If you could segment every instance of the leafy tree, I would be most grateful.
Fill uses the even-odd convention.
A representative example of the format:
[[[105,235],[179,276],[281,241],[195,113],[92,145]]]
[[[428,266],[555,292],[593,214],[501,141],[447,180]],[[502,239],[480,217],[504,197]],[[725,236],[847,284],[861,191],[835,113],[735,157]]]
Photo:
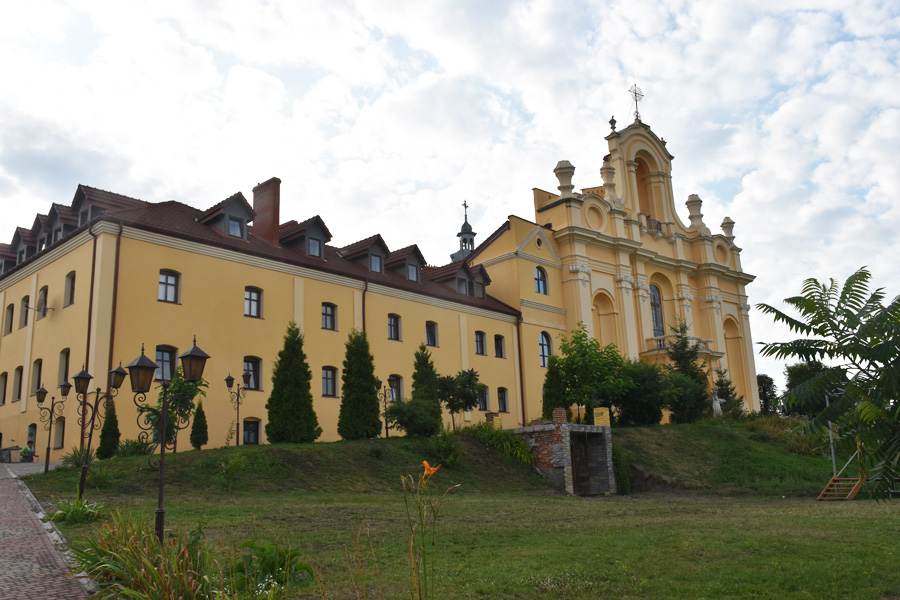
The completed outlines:
[[[666,397],[666,392],[669,387],[668,372],[661,365],[637,360],[624,361],[623,368],[623,376],[632,382],[633,386],[615,401],[615,421],[617,425],[654,425],[660,422],[663,415],[662,410]]]
[[[381,433],[382,425],[374,371],[374,358],[371,353],[366,333],[355,329],[350,332],[348,338],[342,376],[342,397],[338,421],[338,433],[345,440],[365,439],[377,437]]]
[[[202,446],[208,443],[208,428],[207,419],[201,402],[198,403],[195,412],[190,435],[190,442],[192,447],[197,450],[200,450]]]
[[[409,401],[400,399],[390,404],[386,410],[386,416],[388,423],[403,431],[409,436],[432,436],[439,432],[442,426],[442,412],[438,392],[438,376],[429,352],[424,344],[420,344],[414,356],[414,367],[411,397]]]
[[[572,402],[568,399],[566,380],[563,370],[563,364],[559,356],[555,355],[551,355],[548,360],[543,389],[542,408],[542,418],[546,420],[551,420],[554,408],[563,408],[566,410],[567,420],[571,421],[572,417],[571,410],[571,406]]]
[[[265,429],[267,438],[270,443],[309,443],[315,441],[322,433],[313,405],[311,390],[312,375],[304,349],[304,338],[295,322],[290,321],[284,339],[283,349],[279,352],[273,369],[272,390],[266,405],[268,420]]]
[[[452,425],[455,431],[455,415],[461,412],[474,409],[478,403],[478,393],[485,386],[479,383],[478,373],[472,369],[460,371],[456,376],[440,376],[437,384],[438,396],[450,413]]]
[[[167,443],[177,443],[177,435],[180,430],[185,427],[195,407],[194,400],[197,396],[205,397],[205,390],[208,386],[208,382],[203,379],[196,382],[189,382],[184,379],[182,367],[178,366],[173,374],[171,379],[168,383],[168,414],[166,426]],[[147,415],[154,428],[154,441],[159,439],[159,425],[155,416],[151,413]],[[157,408],[162,413],[163,384],[156,387],[159,392]]]
[[[611,407],[614,401],[631,388],[632,384],[628,378],[623,375],[623,359],[614,345],[601,347],[595,338],[589,335],[583,323],[580,321],[570,337],[562,336],[559,346],[559,381],[554,381],[558,374],[551,375],[548,361],[548,375],[553,385],[549,400],[545,401],[544,410],[552,413],[552,405],[561,402],[586,406],[586,422],[593,423],[593,408],[601,406]],[[562,383],[566,393],[562,394]]]
[[[764,303],[757,307],[800,336],[794,340],[764,344],[762,354],[779,358],[793,357],[804,361],[823,360],[832,365],[786,393],[784,400],[788,406],[808,394],[828,393],[831,405],[818,414],[812,423],[812,429],[824,429],[830,421],[840,424],[841,441],[860,450],[861,467],[867,468],[871,477],[880,479],[873,484],[876,491],[885,493],[900,476],[900,295],[885,305],[885,296],[881,288],[869,292],[870,274],[864,267],[849,277],[841,288],[833,279],[826,284],[811,278],[804,282],[801,294],[784,300],[799,314],[799,319]]]
[[[669,407],[673,412],[673,421],[677,423],[689,423],[697,421],[710,411],[711,401],[708,389],[708,374],[700,363],[699,346],[691,340],[688,334],[688,326],[685,321],[679,320],[671,328],[674,334],[674,341],[666,350],[667,355],[671,362],[670,369],[692,381],[696,385],[688,386],[679,380],[675,382],[674,387],[670,390],[672,401]]]
[[[119,429],[114,400],[110,398],[107,402],[107,410],[106,417],[101,430],[100,436],[100,440],[96,455],[100,459],[106,459],[114,457],[118,448],[121,436]]]
[[[760,412],[765,415],[770,415],[775,414],[778,403],[778,394],[776,386],[773,379],[769,376],[765,374],[757,374],[757,380],[760,402]]]
[[[814,417],[825,409],[828,390],[822,389],[814,389],[804,390],[801,385],[819,376],[827,370],[826,366],[818,360],[811,360],[788,365],[785,368],[784,373],[786,377],[786,387],[788,392],[794,391],[792,401],[783,408],[785,414],[794,415],[802,415],[810,417]]]
[[[721,402],[721,408],[723,415],[732,419],[738,419],[745,416],[743,396],[738,396],[734,386],[727,374],[727,369],[718,368],[715,372],[717,377],[715,383],[715,392],[717,397]]]

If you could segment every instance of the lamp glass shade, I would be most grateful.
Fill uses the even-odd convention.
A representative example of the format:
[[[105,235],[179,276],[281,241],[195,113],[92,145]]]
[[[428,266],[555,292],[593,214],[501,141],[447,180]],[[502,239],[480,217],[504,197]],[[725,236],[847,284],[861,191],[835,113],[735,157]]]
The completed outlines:
[[[381,389],[382,383],[381,379],[376,377],[375,381],[375,385],[376,391],[380,391]]]
[[[110,377],[110,386],[114,389],[118,390],[121,386],[125,378],[129,374],[122,368],[121,363],[118,367],[110,371],[109,375]]]
[[[201,380],[205,365],[210,356],[194,344],[192,348],[180,356],[181,363],[185,381],[190,382],[196,382]]]
[[[231,390],[233,387],[234,382],[234,378],[229,374],[225,379],[225,384],[226,382],[227,389]]]
[[[59,387],[62,398],[66,399],[70,391],[73,386],[68,381],[64,381]]]
[[[83,395],[87,393],[92,377],[86,370],[83,369],[73,377],[76,394]]]
[[[249,371],[244,371],[243,375],[242,376],[243,383],[245,388],[249,386],[251,381],[252,375]]]
[[[48,391],[42,386],[36,390],[35,394],[36,394],[37,403],[42,404],[46,398]]]
[[[158,365],[153,361],[144,355],[143,350],[141,355],[126,367],[130,377],[132,391],[135,393],[145,393],[149,391],[152,385]]]

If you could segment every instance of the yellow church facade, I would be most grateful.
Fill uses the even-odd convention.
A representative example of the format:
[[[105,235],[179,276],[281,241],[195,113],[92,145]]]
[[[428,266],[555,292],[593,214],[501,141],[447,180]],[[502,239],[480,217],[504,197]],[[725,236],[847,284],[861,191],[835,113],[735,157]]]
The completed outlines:
[[[204,376],[210,382],[203,400],[209,424],[210,446],[224,446],[230,431],[239,424],[242,443],[263,443],[273,367],[289,320],[300,325],[313,378],[314,406],[326,440],[336,440],[344,344],[351,329],[366,330],[386,397],[409,397],[415,349],[425,342],[440,374],[475,368],[487,388],[477,409],[463,416],[466,421],[482,421],[488,414],[509,429],[540,417],[545,364],[560,338],[582,321],[602,344],[615,343],[626,356],[660,360],[670,324],[685,319],[711,366],[725,366],[750,409],[759,409],[744,287],[753,277],[743,274],[728,222],[723,234],[711,235],[699,213],[699,199],[688,200],[692,223],[686,226],[675,215],[670,176],[672,158],[647,126],[638,122],[607,137],[610,153],[602,165],[604,186],[573,192],[571,167],[564,161],[557,166],[559,194],[534,190],[535,221],[512,217],[477,247],[467,222],[460,234],[460,249],[444,267],[429,266],[416,246],[392,251],[379,234],[341,248],[330,245],[331,233],[321,218],[281,221],[280,182],[276,177],[254,187],[252,203],[239,193],[204,210],[175,202],[151,203],[80,185],[70,205],[54,204],[47,215],[38,215],[30,228],[19,227],[10,244],[0,244],[0,308],[0,447],[22,446],[33,438],[41,461],[48,442],[34,392],[42,386],[59,399],[59,385],[84,367],[95,378],[90,388],[106,391],[108,370],[136,359],[142,349],[159,364],[158,379],[168,379],[196,335],[197,345],[211,355]],[[75,392],[71,392],[50,444],[53,461],[81,440]],[[137,438],[136,412],[127,380],[115,402],[123,439]],[[252,376],[238,420],[223,379],[230,374],[239,381],[246,370]]]

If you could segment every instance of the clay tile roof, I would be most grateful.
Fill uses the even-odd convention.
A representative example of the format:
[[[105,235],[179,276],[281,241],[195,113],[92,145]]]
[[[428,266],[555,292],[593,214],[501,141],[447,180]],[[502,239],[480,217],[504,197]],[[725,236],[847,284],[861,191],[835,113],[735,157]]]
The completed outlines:
[[[75,200],[73,200],[72,207],[75,207],[80,194],[93,204],[111,210],[115,210],[137,206],[145,204],[143,201],[81,184],[79,184]]]
[[[385,267],[392,267],[405,262],[410,255],[416,256],[423,265],[426,264],[424,257],[416,244],[414,244],[401,249],[391,252],[385,261]]]
[[[426,267],[423,271],[423,276],[427,279],[437,282],[443,282],[456,277],[457,273],[462,269],[468,270],[468,268],[462,260],[439,267]]]
[[[280,241],[284,243],[303,235],[310,225],[316,224],[325,234],[325,242],[330,241],[332,237],[324,222],[318,214],[302,222],[290,221],[280,225],[279,230]]]
[[[78,221],[78,215],[69,206],[53,203],[49,212],[48,215],[55,213],[57,216],[59,222],[71,225],[77,225]]]
[[[379,233],[344,247],[339,250],[340,255],[346,259],[354,259],[368,253],[369,249],[375,245],[380,245],[385,253],[389,255],[390,251]]]
[[[17,239],[23,243],[27,246],[34,245],[35,241],[29,229],[21,227],[17,227],[13,237],[13,246],[19,245],[16,243]]]
[[[227,206],[233,202],[239,202],[244,204],[247,209],[251,212],[255,218],[256,214],[241,192],[237,192],[231,196],[221,201],[205,211],[197,219],[202,223],[206,223],[222,213],[222,210]]]
[[[6,259],[15,261],[16,257],[16,254],[12,247],[8,244],[0,243],[0,260]]]

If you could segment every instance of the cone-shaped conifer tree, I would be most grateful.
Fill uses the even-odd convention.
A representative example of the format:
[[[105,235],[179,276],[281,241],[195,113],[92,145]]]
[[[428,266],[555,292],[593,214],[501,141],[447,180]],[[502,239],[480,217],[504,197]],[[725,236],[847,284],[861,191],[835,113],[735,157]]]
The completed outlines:
[[[269,443],[307,443],[315,441],[322,433],[313,406],[311,391],[311,382],[312,376],[303,347],[304,339],[295,322],[290,321],[284,340],[284,347],[279,353],[274,367],[272,391],[266,405],[268,420],[265,430]]]
[[[374,371],[374,358],[371,353],[366,333],[353,329],[348,338],[342,376],[341,403],[338,422],[338,433],[345,440],[365,439],[377,437],[381,433],[382,425]]]
[[[97,451],[97,457],[101,459],[106,459],[111,458],[115,455],[119,445],[121,435],[119,430],[115,407],[114,399],[107,400],[107,408],[106,417],[100,435],[100,442]]]
[[[202,446],[208,444],[208,426],[206,417],[201,400],[198,404],[195,412],[190,435],[190,440],[191,446],[197,450],[200,450]]]

